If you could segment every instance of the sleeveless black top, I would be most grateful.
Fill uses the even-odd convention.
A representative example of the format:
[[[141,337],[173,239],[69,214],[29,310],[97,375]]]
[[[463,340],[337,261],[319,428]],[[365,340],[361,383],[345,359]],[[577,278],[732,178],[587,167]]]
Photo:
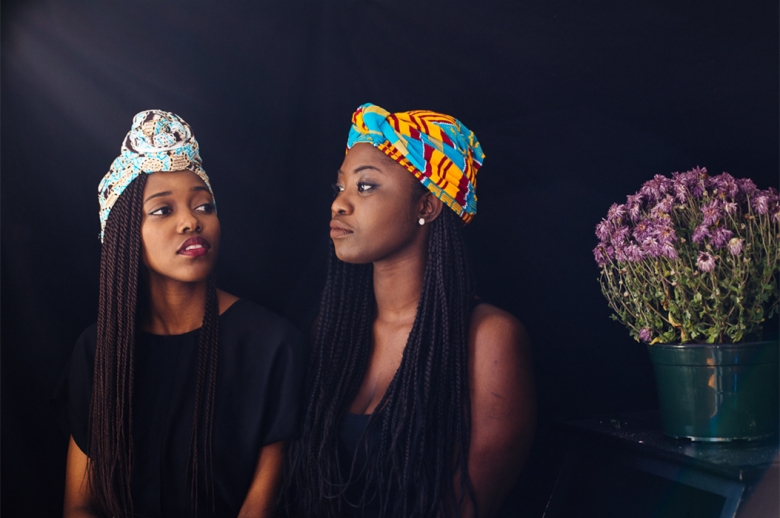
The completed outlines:
[[[372,469],[369,456],[363,446],[367,443],[379,443],[379,429],[374,429],[367,441],[359,442],[366,432],[368,424],[372,414],[360,414],[346,413],[339,425],[339,465],[344,478],[348,482],[343,501],[347,504],[343,516],[358,518],[371,518],[378,517],[380,508],[378,495],[375,487],[366,488],[365,470]],[[485,301],[475,296],[471,308],[472,312],[480,304]],[[359,506],[365,487],[367,502]]]
[[[368,455],[364,447],[368,442],[359,443],[366,431],[371,414],[359,414],[347,413],[342,419],[339,426],[339,465],[344,478],[348,483],[343,500],[345,507],[343,517],[368,518],[379,516],[379,497],[375,487],[365,488],[366,482],[365,470],[371,469]],[[379,439],[378,428],[369,439],[368,443],[377,443]],[[367,489],[366,496],[367,501],[361,504],[364,488]]]

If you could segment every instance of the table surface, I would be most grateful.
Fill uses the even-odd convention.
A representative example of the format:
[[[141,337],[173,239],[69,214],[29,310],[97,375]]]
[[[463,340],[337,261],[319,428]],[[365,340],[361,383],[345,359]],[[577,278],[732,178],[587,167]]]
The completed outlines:
[[[573,421],[560,422],[563,429],[577,436],[609,442],[633,452],[660,458],[692,467],[734,480],[745,481],[761,475],[773,464],[777,465],[780,440],[777,436],[765,440],[722,442],[717,443],[695,442],[688,439],[676,439],[665,435],[662,431],[659,413],[655,411],[646,411]]]

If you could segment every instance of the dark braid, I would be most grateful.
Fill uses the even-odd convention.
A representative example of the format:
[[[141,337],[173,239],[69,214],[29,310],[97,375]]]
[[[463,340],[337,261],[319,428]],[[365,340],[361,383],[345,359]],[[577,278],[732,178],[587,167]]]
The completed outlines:
[[[113,206],[106,224],[101,256],[99,303],[92,397],[90,406],[88,458],[89,481],[94,511],[104,516],[123,517],[134,515],[131,488],[133,456],[133,370],[136,333],[143,300],[148,294],[139,291],[142,246],[141,233],[143,193],[148,175],[140,174],[125,190]],[[206,481],[206,495],[210,489],[212,466],[211,440],[216,380],[216,365],[218,338],[218,308],[214,281],[210,278],[203,324],[199,339],[199,368],[197,381],[195,414],[193,420],[193,438],[188,469],[193,481],[193,495],[197,495],[199,476]],[[199,472],[198,461],[205,459],[205,472]],[[203,452],[198,447],[197,435],[202,436]],[[193,498],[193,513],[197,513],[197,498]],[[203,434],[198,432],[205,423]]]
[[[91,491],[96,510],[108,516],[124,516],[132,513],[131,478],[133,453],[132,434],[132,411],[133,357],[136,329],[138,283],[141,247],[142,198],[147,175],[141,175],[130,184],[116,202],[107,221],[101,256],[99,304],[97,327],[97,344],[94,367],[93,388],[90,410],[90,440],[88,449]]]
[[[210,497],[212,510],[214,506],[213,481],[212,441],[214,406],[216,386],[216,368],[218,352],[219,326],[219,311],[214,276],[209,279],[203,324],[199,334],[198,345],[198,367],[193,424],[190,446],[190,464],[187,469],[191,479],[191,498],[193,505],[193,514],[197,517],[200,481],[205,484],[204,496]],[[204,462],[203,481],[199,476],[199,461],[202,457]],[[200,451],[199,445],[202,441],[204,451]],[[203,424],[203,433],[198,433]],[[205,415],[201,418],[201,409]]]
[[[474,498],[467,467],[470,435],[470,405],[467,375],[467,340],[474,290],[461,233],[461,220],[446,207],[431,225],[423,284],[416,316],[397,372],[369,421],[367,430],[358,447],[364,449],[371,460],[365,474],[365,486],[361,501],[346,503],[344,496],[348,483],[355,475],[356,466],[339,466],[338,428],[364,378],[371,349],[375,303],[372,280],[372,265],[353,265],[337,260],[332,248],[309,371],[308,402],[303,420],[301,437],[290,444],[285,467],[285,483],[281,500],[283,512],[296,517],[333,517],[341,515],[350,504],[360,507],[378,499],[382,517],[457,517],[463,498]],[[371,445],[372,430],[378,433],[379,441]],[[459,474],[458,491],[454,482]]]

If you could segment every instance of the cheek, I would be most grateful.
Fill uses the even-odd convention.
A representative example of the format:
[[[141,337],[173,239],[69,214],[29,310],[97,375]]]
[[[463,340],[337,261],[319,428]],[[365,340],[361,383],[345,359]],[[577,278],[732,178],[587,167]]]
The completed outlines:
[[[219,248],[219,246],[221,235],[221,225],[219,220],[215,215],[214,222],[211,228],[213,229],[211,233],[212,236],[210,240],[213,247]]]
[[[141,247],[141,252],[142,264],[148,268],[152,268],[156,263],[154,253],[155,247],[152,241],[147,236],[143,236]]]
[[[158,229],[151,225],[144,223],[141,229],[141,253],[142,261],[145,266],[150,267],[160,262],[160,251],[162,247],[163,240]]]
[[[411,218],[406,207],[400,210],[382,210],[372,214],[361,221],[356,239],[349,239],[335,242],[336,253],[339,258],[348,262],[372,262],[389,255],[407,245],[415,238],[415,228],[411,223]]]

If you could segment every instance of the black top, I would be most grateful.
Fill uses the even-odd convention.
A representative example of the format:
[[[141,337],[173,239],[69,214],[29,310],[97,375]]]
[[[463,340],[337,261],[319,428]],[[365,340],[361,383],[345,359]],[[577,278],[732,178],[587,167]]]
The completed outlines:
[[[302,335],[288,322],[251,301],[239,299],[219,317],[220,334],[215,409],[213,425],[213,462],[216,516],[237,516],[253,477],[260,448],[265,445],[291,438],[296,432],[306,358]],[[137,516],[150,517],[190,516],[190,484],[186,474],[191,436],[197,374],[197,348],[199,329],[182,335],[163,336],[140,332],[135,350],[133,421],[133,443],[134,451],[132,487],[134,510]],[[69,394],[63,396],[68,402],[71,433],[77,445],[88,455],[88,421],[96,343],[96,325],[92,324],[78,339],[70,362],[67,385]]]
[[[366,488],[366,470],[371,469],[369,461],[371,455],[365,450],[379,441],[379,427],[374,427],[367,440],[361,441],[366,432],[371,414],[362,414],[346,413],[339,425],[339,458],[340,470],[348,484],[344,494],[345,507],[342,516],[366,518],[379,516],[380,506],[376,485]]]
[[[367,433],[369,420],[373,414],[362,414],[346,413],[339,423],[339,462],[340,470],[347,484],[344,494],[345,509],[342,514],[346,517],[363,518],[371,518],[379,516],[380,510],[380,497],[376,484],[372,483],[366,488],[366,471],[373,468],[370,462],[372,455],[372,447],[378,447],[380,427],[374,426]],[[471,311],[484,302],[481,298],[475,296],[471,304]],[[394,495],[390,495],[391,502]]]

